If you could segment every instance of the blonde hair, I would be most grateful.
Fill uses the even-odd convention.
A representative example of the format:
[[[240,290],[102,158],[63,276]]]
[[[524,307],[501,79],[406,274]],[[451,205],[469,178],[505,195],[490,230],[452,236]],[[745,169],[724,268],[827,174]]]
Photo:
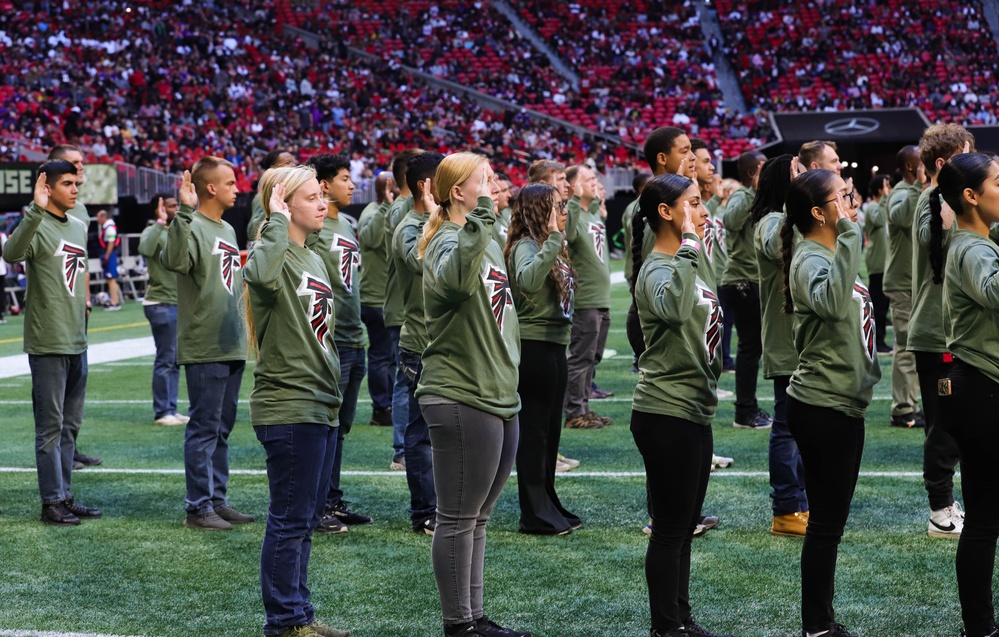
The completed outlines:
[[[286,190],[284,202],[290,202],[297,190],[310,181],[317,181],[317,175],[315,169],[310,166],[299,165],[278,167],[266,170],[261,177],[258,187],[266,219],[270,219],[272,212],[270,208],[270,200],[274,187],[278,184],[284,184]],[[256,355],[258,349],[257,344],[256,332],[249,295],[249,287],[244,285],[242,303],[244,318],[247,330],[247,346],[249,354]],[[264,224],[260,224],[255,240],[259,240],[262,234]]]
[[[453,203],[450,199],[450,193],[454,186],[463,184],[479,166],[489,161],[486,157],[472,152],[460,152],[445,157],[438,167],[433,182],[436,198],[439,203],[438,208],[432,212],[430,217],[426,224],[418,245],[418,253],[421,259],[424,257],[427,247],[439,229],[442,223],[450,219],[449,213]]]

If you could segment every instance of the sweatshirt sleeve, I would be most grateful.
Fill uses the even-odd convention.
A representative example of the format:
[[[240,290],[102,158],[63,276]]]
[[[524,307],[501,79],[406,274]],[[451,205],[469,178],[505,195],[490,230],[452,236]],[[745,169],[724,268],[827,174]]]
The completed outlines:
[[[659,272],[666,272],[653,279],[648,279],[644,282],[645,294],[649,301],[652,313],[671,326],[680,326],[689,319],[698,301],[698,297],[695,280],[700,250],[689,245],[681,245],[671,261]],[[700,242],[695,234],[684,234],[682,238]]]
[[[844,218],[836,223],[840,233],[837,239],[837,246],[832,263],[828,265],[823,259],[811,259],[803,261],[795,275],[800,287],[806,291],[809,306],[821,319],[829,321],[842,319],[849,307],[860,268],[861,253],[860,246],[860,234],[856,223]]]
[[[748,221],[750,217],[751,200],[745,190],[741,189],[734,192],[726,206],[725,206],[721,215],[725,226],[729,232],[738,233]]]
[[[194,212],[194,208],[186,204],[182,204],[169,229],[167,245],[160,255],[161,262],[167,269],[182,274],[188,274],[196,265],[193,234],[191,227]]]
[[[931,237],[930,222],[932,214],[928,205],[916,210],[918,214],[913,222],[913,238],[915,243],[925,248],[929,248]],[[945,247],[949,244],[950,232],[944,230],[943,237],[943,246]]]
[[[455,239],[444,239],[436,252],[433,265],[436,291],[443,299],[457,303],[468,299],[481,284],[479,280],[479,270],[486,248],[492,240],[492,226],[496,218],[492,211],[492,200],[488,197],[478,197],[478,206],[467,215],[465,224],[458,232]]]
[[[771,214],[763,218],[760,222],[760,228],[757,229],[760,234],[760,246],[762,253],[766,259],[775,264],[783,264],[783,258],[781,232],[781,227],[784,222],[782,216]]]
[[[288,221],[283,214],[273,214],[269,220],[263,225],[260,239],[254,243],[243,269],[243,277],[245,282],[261,296],[270,297],[274,296],[280,286],[280,276],[289,246]]]
[[[579,234],[579,228],[578,226],[582,211],[579,197],[574,195],[567,204],[566,238],[569,243],[575,242]]]
[[[43,209],[33,202],[24,217],[9,237],[3,251],[3,259],[9,263],[14,264],[25,260],[31,256],[31,244],[45,213]]]
[[[562,234],[558,232],[550,232],[549,236],[539,249],[533,240],[520,240],[513,252],[512,265],[517,285],[526,293],[536,293],[542,289],[560,252],[563,239]]]
[[[146,258],[157,258],[159,255],[159,245],[160,239],[167,231],[167,227],[163,224],[155,222],[141,232],[138,248],[139,254]]]
[[[961,258],[961,268],[963,283],[963,288],[969,296],[987,310],[994,312],[999,312],[999,255],[993,247],[981,244],[970,247]]]
[[[900,188],[891,192],[888,205],[888,219],[894,226],[905,228],[911,228],[913,221],[913,212],[907,188]]]
[[[378,210],[368,216],[358,229],[358,239],[362,245],[372,246],[381,245],[380,243],[385,234],[385,218],[391,205],[387,200],[380,204]]]
[[[410,271],[417,275],[422,276],[423,272],[423,261],[419,258],[418,245],[424,223],[416,225],[403,222],[398,229],[394,238],[396,256],[401,260]]]

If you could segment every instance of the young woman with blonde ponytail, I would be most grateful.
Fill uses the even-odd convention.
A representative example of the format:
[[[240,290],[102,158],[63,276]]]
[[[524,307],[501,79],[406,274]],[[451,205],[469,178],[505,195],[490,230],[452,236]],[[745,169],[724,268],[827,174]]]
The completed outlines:
[[[261,555],[261,589],[266,616],[263,634],[302,637],[349,637],[350,632],[334,629],[316,620],[307,583],[312,534],[322,519],[336,450],[338,414],[342,399],[338,384],[341,369],[333,339],[334,317],[332,279],[321,257],[304,246],[308,234],[322,230],[328,209],[312,167],[285,167],[267,170],[260,185],[266,220],[243,269],[248,333],[257,355],[249,414],[256,436],[265,449],[270,502]]]
[[[437,523],[432,544],[432,560],[441,603],[445,634],[469,637],[530,637],[530,633],[507,630],[488,619],[483,610],[483,582],[486,524],[511,471],[518,445],[518,414],[521,405],[517,391],[520,354],[520,329],[502,253],[493,238],[492,168],[484,157],[471,153],[457,153],[442,160],[432,181],[440,206],[431,215],[417,248],[424,259],[423,287],[427,331],[430,341],[423,354],[423,370],[416,393],[430,432],[437,503]]]

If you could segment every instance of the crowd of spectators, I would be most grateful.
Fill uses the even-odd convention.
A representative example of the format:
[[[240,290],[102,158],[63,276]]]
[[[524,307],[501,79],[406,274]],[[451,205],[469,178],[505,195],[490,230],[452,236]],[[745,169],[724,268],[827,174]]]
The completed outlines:
[[[723,28],[727,52],[739,76],[747,101],[759,108],[774,110],[833,110],[892,107],[921,107],[931,120],[953,121],[966,125],[997,124],[996,107],[998,96],[996,42],[986,23],[981,0],[944,0],[928,3],[899,0],[715,0],[715,5]]]

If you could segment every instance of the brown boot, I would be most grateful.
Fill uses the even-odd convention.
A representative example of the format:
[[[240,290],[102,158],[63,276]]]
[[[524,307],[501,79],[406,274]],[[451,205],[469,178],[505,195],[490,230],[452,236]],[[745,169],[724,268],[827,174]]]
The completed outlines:
[[[774,516],[770,533],[775,536],[798,537],[804,537],[807,529],[808,521],[807,513],[799,512],[795,512],[789,514]]]

